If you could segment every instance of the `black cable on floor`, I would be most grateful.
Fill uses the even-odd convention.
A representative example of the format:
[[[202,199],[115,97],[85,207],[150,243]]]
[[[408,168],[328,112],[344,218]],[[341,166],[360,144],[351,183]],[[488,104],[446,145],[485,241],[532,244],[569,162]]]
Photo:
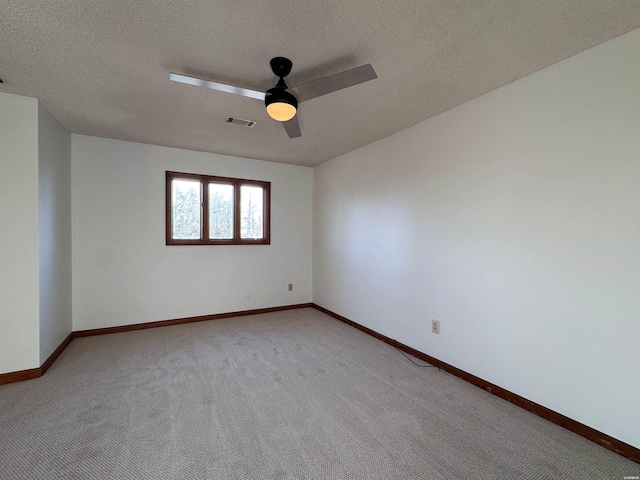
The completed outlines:
[[[424,365],[419,364],[414,361],[406,354],[401,350],[396,347],[393,347],[398,351],[406,358],[412,363],[417,366],[423,368],[438,368],[439,372],[441,370],[440,367],[428,364]]]

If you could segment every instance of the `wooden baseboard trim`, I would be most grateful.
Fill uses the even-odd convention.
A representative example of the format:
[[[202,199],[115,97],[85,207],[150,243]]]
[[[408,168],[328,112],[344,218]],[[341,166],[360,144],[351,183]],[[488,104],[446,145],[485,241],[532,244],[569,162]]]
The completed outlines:
[[[40,368],[42,376],[46,372],[62,353],[66,349],[73,339],[73,333],[70,333],[56,349],[47,359]]]
[[[36,378],[41,376],[41,368],[34,368],[32,369],[24,370],[0,374],[0,385],[31,379]]]
[[[31,369],[0,374],[0,385],[16,382],[27,380],[40,377],[46,372],[60,355],[67,347],[73,339],[73,334],[70,333],[40,367]]]
[[[640,463],[640,449],[612,437],[527,399],[514,393],[446,363],[379,333],[371,329],[333,312],[317,304],[313,304],[313,307],[322,312],[372,336],[407,353],[458,377],[486,391],[564,428],[580,435],[602,446],[635,462]]]
[[[205,315],[158,321],[126,325],[114,327],[110,327],[79,331],[73,332],[73,338],[124,332],[152,328],[213,320],[242,316],[268,313],[287,310],[313,307],[313,303],[298,304],[258,309],[215,314]]]

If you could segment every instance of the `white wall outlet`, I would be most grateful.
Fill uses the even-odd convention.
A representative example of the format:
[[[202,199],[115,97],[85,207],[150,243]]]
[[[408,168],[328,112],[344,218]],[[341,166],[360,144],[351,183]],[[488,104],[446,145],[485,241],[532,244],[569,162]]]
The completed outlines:
[[[432,332],[436,334],[439,334],[440,332],[440,321],[436,320],[432,320]]]
[[[293,283],[289,283],[288,286],[288,291],[293,291]]]

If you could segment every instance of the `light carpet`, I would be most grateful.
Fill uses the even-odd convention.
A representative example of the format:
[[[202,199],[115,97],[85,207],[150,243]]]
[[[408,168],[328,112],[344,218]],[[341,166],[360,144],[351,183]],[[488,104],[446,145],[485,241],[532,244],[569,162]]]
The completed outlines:
[[[397,350],[312,308],[76,339],[42,378],[0,386],[0,479],[116,478],[151,479],[619,479],[640,473],[639,465],[435,368],[417,368]]]

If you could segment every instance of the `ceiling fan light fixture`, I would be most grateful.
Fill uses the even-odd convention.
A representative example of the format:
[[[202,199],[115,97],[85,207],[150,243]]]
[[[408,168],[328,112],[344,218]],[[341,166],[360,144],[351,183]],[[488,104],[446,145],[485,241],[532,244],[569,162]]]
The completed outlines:
[[[267,91],[267,95],[265,99],[265,106],[270,117],[277,121],[284,122],[292,119],[296,115],[298,104],[297,99],[291,94],[287,92],[282,88],[277,87]]]

